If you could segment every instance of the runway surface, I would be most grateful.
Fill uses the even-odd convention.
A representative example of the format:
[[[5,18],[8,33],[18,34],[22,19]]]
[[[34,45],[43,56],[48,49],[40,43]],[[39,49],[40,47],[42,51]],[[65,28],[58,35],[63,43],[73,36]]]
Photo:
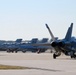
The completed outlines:
[[[39,54],[35,53],[12,53],[0,52],[0,64],[7,65],[22,66],[28,67],[32,69],[17,70],[0,70],[0,75],[76,75],[76,59],[72,59],[69,57],[62,54],[61,56],[56,59],[54,59],[52,58],[52,54],[50,53],[43,53]]]

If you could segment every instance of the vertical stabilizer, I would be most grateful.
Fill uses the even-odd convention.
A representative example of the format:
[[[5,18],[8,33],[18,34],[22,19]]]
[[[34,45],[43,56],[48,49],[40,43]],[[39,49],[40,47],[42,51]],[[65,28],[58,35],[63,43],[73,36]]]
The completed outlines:
[[[46,24],[45,24],[50,34],[53,41],[55,41],[55,38],[48,25]]]
[[[67,33],[65,37],[65,40],[69,41],[70,40],[72,35],[73,23],[70,24],[72,25],[68,28]]]

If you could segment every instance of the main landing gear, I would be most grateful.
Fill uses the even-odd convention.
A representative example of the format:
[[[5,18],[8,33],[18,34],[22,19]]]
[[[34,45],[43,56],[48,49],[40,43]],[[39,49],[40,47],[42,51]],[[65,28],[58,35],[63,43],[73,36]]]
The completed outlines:
[[[61,52],[57,52],[53,54],[53,58],[56,59],[56,57],[60,56],[61,54]]]

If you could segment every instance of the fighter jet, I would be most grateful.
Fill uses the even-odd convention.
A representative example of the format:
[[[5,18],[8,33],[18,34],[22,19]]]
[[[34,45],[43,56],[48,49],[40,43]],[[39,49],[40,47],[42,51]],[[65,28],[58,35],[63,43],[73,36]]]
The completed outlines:
[[[76,53],[75,55],[76,51],[76,41],[75,37],[72,37],[72,36],[73,22],[72,24],[71,22],[71,24],[67,31],[65,38],[61,39],[55,39],[55,38],[48,25],[46,23],[46,26],[51,36],[52,40],[51,44],[48,45],[50,45],[55,49],[55,53],[53,54],[53,58],[56,59],[56,57],[60,56],[62,52],[63,53],[66,55],[71,57],[72,58],[76,58]]]
[[[48,43],[48,38],[43,38],[42,40],[38,40],[38,38],[33,38],[33,39],[28,42],[29,43],[19,45],[18,49],[19,47],[22,51],[24,53],[28,51],[40,53],[44,52],[48,49],[51,49],[51,46],[35,46],[35,45],[39,44]],[[34,44],[34,47],[33,45]]]

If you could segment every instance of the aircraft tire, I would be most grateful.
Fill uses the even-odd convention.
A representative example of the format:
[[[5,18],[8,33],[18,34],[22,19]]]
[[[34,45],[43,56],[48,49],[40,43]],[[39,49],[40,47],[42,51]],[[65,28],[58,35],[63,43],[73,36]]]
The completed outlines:
[[[56,55],[54,54],[53,53],[53,58],[56,59]]]
[[[16,54],[18,51],[15,51]]]
[[[26,53],[26,51],[21,51],[24,53]]]
[[[70,57],[72,58],[76,58],[76,55],[72,56]]]
[[[71,58],[74,58],[72,55]]]

